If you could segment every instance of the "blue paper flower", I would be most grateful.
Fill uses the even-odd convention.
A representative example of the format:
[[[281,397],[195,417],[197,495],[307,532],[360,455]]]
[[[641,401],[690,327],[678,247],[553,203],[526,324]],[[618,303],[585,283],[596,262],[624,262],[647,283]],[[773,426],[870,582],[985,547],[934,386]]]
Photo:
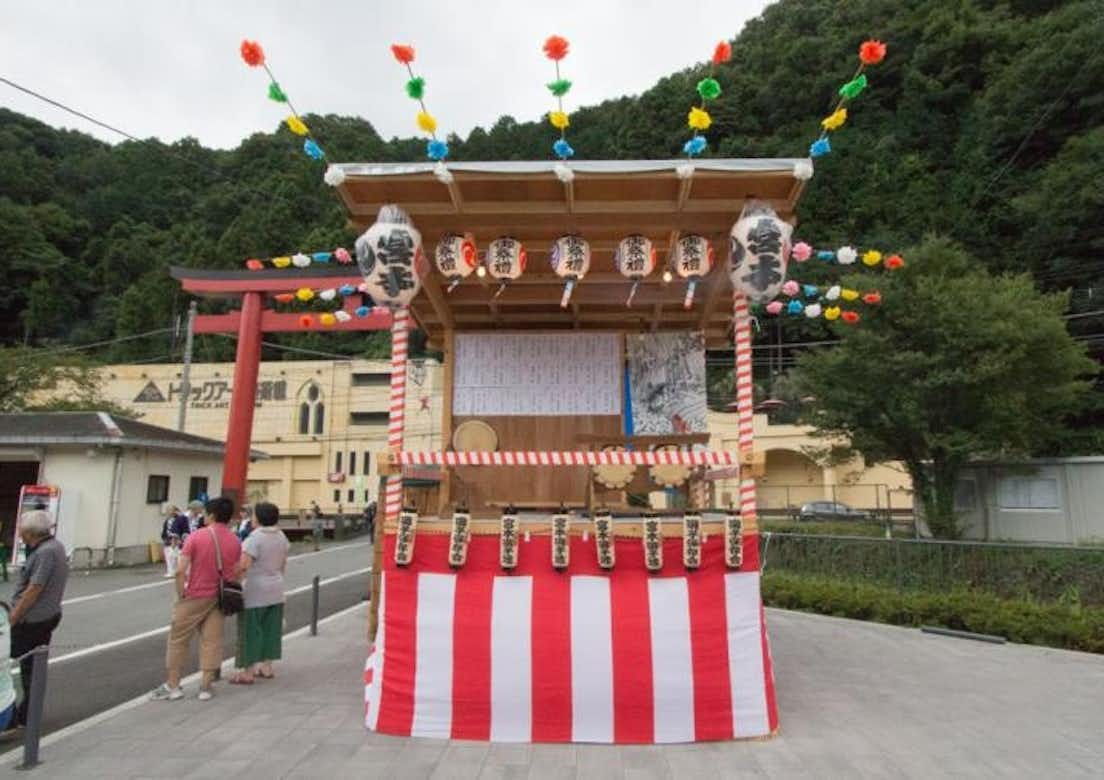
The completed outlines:
[[[817,252],[817,259],[822,261],[829,262],[833,262],[835,259],[835,255],[834,251],[828,250],[821,250]]]
[[[350,284],[344,284],[338,289],[339,293],[343,296],[349,296],[356,292],[356,288]]]
[[[822,156],[831,152],[831,147],[828,137],[817,139],[810,147],[809,152],[810,156],[814,158]]]
[[[804,306],[800,300],[794,299],[788,303],[786,308],[788,313],[795,316],[803,314]]]
[[[303,151],[310,157],[315,160],[320,160],[324,158],[324,153],[320,146],[312,139],[308,138],[304,142]]]
[[[819,293],[819,289],[816,285],[805,284],[803,287],[803,293],[806,298],[814,298],[818,297]]]
[[[699,135],[693,137],[686,142],[683,147],[683,152],[690,156],[695,156],[702,153],[707,146],[707,139],[703,136]]]
[[[366,318],[371,312],[371,307],[363,305],[356,308],[354,314],[359,318]]]
[[[332,252],[317,252],[312,254],[312,259],[317,263],[330,263],[332,256]]]
[[[553,150],[556,155],[562,159],[566,160],[574,156],[575,152],[574,150],[566,140],[561,138],[554,143]]]
[[[449,148],[446,142],[437,139],[433,139],[427,142],[427,155],[431,160],[440,161],[446,159],[449,153]]]

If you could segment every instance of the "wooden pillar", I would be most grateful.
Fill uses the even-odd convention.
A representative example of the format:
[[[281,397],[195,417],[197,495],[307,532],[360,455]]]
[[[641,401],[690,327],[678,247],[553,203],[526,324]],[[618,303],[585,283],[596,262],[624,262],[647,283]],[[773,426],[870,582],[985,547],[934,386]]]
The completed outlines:
[[[221,495],[231,499],[236,507],[240,506],[244,497],[250,454],[251,436],[261,352],[262,330],[261,324],[263,299],[261,292],[245,292],[242,296],[242,306],[240,315],[235,367],[224,454]]]
[[[447,451],[451,445],[453,426],[452,422],[453,412],[453,389],[455,365],[455,337],[453,329],[447,328],[444,333],[444,364],[443,368],[442,393],[441,444],[443,451]],[[446,466],[441,466],[441,480],[439,487],[438,516],[443,517],[451,500],[451,489],[452,471]]]
[[[740,512],[745,530],[757,528],[756,482],[751,472],[751,458],[754,448],[753,375],[751,321],[747,297],[738,290],[734,290],[733,301],[735,356],[735,384],[738,419],[738,447],[741,457],[739,493]]]

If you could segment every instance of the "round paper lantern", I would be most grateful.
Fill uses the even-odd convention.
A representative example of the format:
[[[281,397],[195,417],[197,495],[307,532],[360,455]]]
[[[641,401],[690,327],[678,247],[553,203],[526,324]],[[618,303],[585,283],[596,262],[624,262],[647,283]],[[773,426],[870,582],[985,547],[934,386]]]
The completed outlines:
[[[566,235],[554,240],[550,253],[550,263],[553,270],[557,275],[566,280],[563,294],[560,302],[561,308],[565,308],[568,304],[575,282],[583,277],[589,270],[591,259],[591,250],[588,242],[580,236],[574,235]]]
[[[733,227],[730,233],[731,250],[729,271],[734,289],[741,290],[751,301],[760,302],[769,300],[777,295],[785,280],[789,255],[792,226],[780,219],[772,208],[764,202],[752,201],[745,206],[740,218]]]
[[[407,305],[417,294],[427,270],[419,231],[414,228],[407,214],[396,205],[386,205],[381,208],[375,223],[357,239],[355,247],[358,265],[364,278],[368,293],[376,303],[393,307]]]
[[[501,284],[494,297],[498,297],[502,293],[509,281],[519,278],[524,271],[527,259],[526,252],[521,242],[511,237],[501,237],[492,241],[488,246],[485,261],[487,269],[491,276],[499,280]]]
[[[680,277],[688,280],[687,292],[684,301],[684,308],[688,309],[692,306],[696,285],[704,275],[708,274],[712,267],[714,258],[713,250],[708,240],[701,236],[695,235],[689,235],[681,238],[677,241],[672,256],[672,264],[675,271]]]
[[[477,250],[473,237],[469,234],[463,235],[451,234],[443,237],[438,243],[435,249],[435,262],[438,270],[449,282],[446,292],[451,292],[461,281],[472,273],[478,264]]]
[[[630,235],[620,241],[614,255],[614,263],[617,270],[624,276],[633,281],[629,296],[626,302],[626,306],[631,306],[636,291],[641,280],[647,276],[656,268],[656,253],[651,241],[643,235]]]

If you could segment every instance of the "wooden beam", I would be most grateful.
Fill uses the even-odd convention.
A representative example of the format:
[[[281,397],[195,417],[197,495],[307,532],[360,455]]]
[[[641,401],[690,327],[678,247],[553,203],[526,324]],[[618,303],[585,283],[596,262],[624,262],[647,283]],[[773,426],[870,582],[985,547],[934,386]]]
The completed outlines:
[[[455,331],[450,327],[444,331],[444,344],[443,348],[444,362],[442,397],[441,444],[442,450],[447,450],[451,445],[452,437],[455,364]],[[439,489],[438,515],[443,517],[451,498],[451,487],[452,475],[449,467],[443,467]]]
[[[684,180],[678,200],[674,205],[670,200],[579,200],[571,189],[569,199],[551,201],[529,200],[494,201],[467,201],[463,203],[462,214],[475,216],[562,215],[572,213],[580,215],[641,214],[679,214],[698,215],[723,214],[732,220],[741,212],[748,198],[715,198],[689,199],[689,180]],[[423,202],[403,202],[403,208],[414,218],[459,214],[453,202]],[[356,204],[349,212],[357,216],[376,216],[382,204],[361,202]],[[758,198],[769,203],[780,213],[790,210],[790,200],[785,198]]]
[[[435,274],[431,273],[423,282],[423,289],[439,321],[449,328],[453,327],[452,314],[445,299],[446,295],[438,284],[439,277]]]

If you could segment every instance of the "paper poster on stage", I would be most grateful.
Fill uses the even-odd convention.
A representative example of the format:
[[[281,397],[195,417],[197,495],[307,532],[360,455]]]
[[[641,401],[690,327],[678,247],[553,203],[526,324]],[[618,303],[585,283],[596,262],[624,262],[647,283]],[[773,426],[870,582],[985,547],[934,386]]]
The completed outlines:
[[[628,361],[634,434],[659,434],[701,432],[706,431],[706,390],[704,333],[700,332],[646,333],[628,337]]]
[[[539,334],[517,333],[456,334],[453,413],[458,416],[619,415],[621,411],[621,340],[618,334],[589,333]]]

